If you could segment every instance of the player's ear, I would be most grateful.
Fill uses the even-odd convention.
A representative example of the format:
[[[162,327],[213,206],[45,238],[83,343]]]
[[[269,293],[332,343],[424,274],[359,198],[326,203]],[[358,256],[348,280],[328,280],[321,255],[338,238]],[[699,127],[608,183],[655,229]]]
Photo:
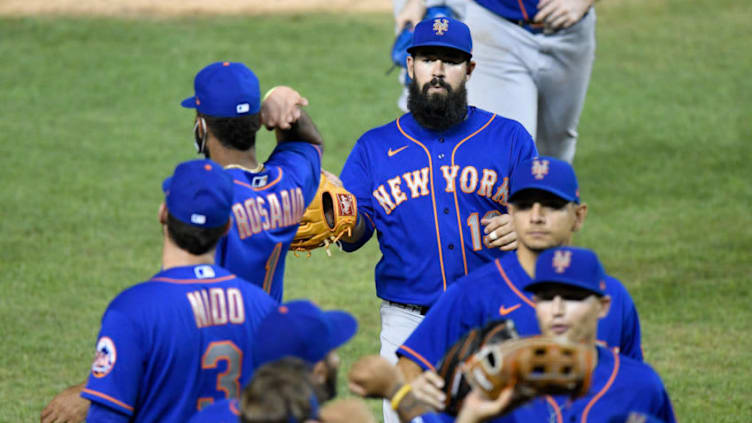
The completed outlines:
[[[597,318],[601,319],[604,318],[608,313],[610,309],[611,303],[611,297],[607,295],[604,296],[599,298],[598,301],[600,302],[601,308]]]
[[[319,360],[313,367],[312,372],[312,378],[315,384],[323,385],[326,381],[328,370],[326,365],[325,360]]]
[[[573,232],[579,231],[582,227],[586,218],[588,211],[588,207],[586,203],[580,204],[574,204],[575,220],[573,228]]]
[[[229,233],[231,226],[232,220],[230,219],[228,219],[227,223],[226,223],[224,231],[222,236],[224,237],[225,236]]]
[[[167,223],[167,217],[168,213],[166,205],[165,201],[164,203],[163,201],[160,205],[158,213],[158,217],[160,224],[166,225]]]
[[[466,81],[469,80],[470,77],[475,68],[476,64],[477,63],[471,60],[468,60],[467,64],[466,77]]]
[[[412,79],[414,79],[414,59],[412,55],[408,55],[406,59],[406,67],[408,76]]]

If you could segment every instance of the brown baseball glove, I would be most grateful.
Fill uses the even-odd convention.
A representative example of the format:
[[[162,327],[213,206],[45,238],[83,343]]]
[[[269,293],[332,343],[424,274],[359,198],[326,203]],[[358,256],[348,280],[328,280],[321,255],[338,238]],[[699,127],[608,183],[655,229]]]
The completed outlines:
[[[299,224],[299,228],[289,250],[297,252],[309,252],[315,248],[325,247],[330,256],[329,246],[338,241],[345,234],[350,234],[356,223],[357,217],[357,204],[355,196],[347,191],[337,177],[326,171],[322,171],[320,182],[317,193],[305,212]]]
[[[519,337],[511,319],[498,319],[487,322],[483,328],[478,327],[471,330],[455,343],[445,354],[436,371],[444,381],[445,405],[445,412],[451,415],[456,416],[461,408],[463,399],[472,390],[462,371],[462,364],[469,360],[485,346],[498,344]]]
[[[549,337],[536,336],[510,340],[502,343],[487,345],[467,361],[463,367],[463,373],[469,384],[485,393],[488,398],[493,399],[497,398],[503,389],[509,386],[514,386],[515,402],[523,402],[537,396],[546,395],[562,395],[566,394],[576,397],[584,395],[588,392],[594,363],[595,350],[582,345],[565,342]]]

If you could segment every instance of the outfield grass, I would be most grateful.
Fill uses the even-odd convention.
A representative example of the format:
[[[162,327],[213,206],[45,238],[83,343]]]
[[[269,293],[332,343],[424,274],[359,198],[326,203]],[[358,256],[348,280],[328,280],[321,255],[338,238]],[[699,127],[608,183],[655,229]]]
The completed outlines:
[[[133,20],[52,18],[0,19],[0,199],[0,271],[6,294],[0,297],[0,394],[0,422],[34,422],[45,403],[62,387],[81,381],[88,371],[100,317],[109,300],[123,288],[149,277],[159,269],[160,231],[155,214],[162,197],[160,182],[179,161],[192,158],[192,112],[179,107],[178,101],[191,94],[194,72],[213,60],[246,61],[260,77],[263,89],[282,83],[294,85],[312,101],[309,110],[328,142],[323,166],[338,173],[354,141],[365,130],[396,117],[397,77],[386,75],[392,28],[388,15],[352,16],[315,15],[281,17]],[[590,216],[576,243],[597,249],[610,273],[625,281],[641,313],[646,359],[661,373],[682,422],[746,422],[752,415],[750,278],[752,274],[752,192],[749,160],[752,156],[752,55],[750,48],[752,11],[742,0],[617,0],[599,3],[597,59],[581,125],[576,164],[583,197],[591,206]],[[372,281],[379,250],[373,241],[357,254],[288,258],[286,298],[309,297],[326,307],[342,307],[358,315],[361,331],[342,352],[346,369],[355,357],[378,351],[378,306]],[[258,142],[260,156],[267,156],[273,141],[265,131]]]

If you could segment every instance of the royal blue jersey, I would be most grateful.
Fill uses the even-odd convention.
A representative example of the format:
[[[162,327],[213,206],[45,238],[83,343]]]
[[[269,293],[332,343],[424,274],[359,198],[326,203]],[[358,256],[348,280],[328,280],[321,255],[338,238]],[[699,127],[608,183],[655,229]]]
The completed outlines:
[[[303,142],[285,142],[277,145],[261,172],[254,173],[242,168],[230,166],[225,169],[234,177],[233,229],[217,244],[216,263],[243,278],[259,286],[278,302],[282,301],[284,265],[288,249],[297,231],[299,222],[318,189],[321,167],[321,157],[319,147]]]
[[[540,0],[474,0],[476,3],[494,13],[504,18],[522,21],[532,21],[538,11],[537,6]]]
[[[275,302],[259,288],[217,266],[209,265],[197,265],[166,269],[147,281],[125,290],[111,302],[104,314],[96,348],[96,355],[87,384],[81,395],[92,401],[89,421],[110,421],[99,416],[109,414],[114,421],[151,422],[184,422],[201,408],[219,399],[238,397],[241,388],[249,381],[254,366],[249,352],[255,340],[253,335],[264,316],[276,306]]]
[[[239,403],[238,399],[225,399],[206,407],[192,417],[187,423],[238,423],[240,419]]]
[[[425,369],[433,369],[452,345],[471,329],[484,326],[488,321],[502,318],[512,319],[519,334],[525,336],[540,334],[532,294],[522,289],[532,281],[520,264],[516,254],[509,254],[482,267],[457,281],[430,310],[424,319],[397,351],[398,355],[408,357]],[[637,360],[642,360],[640,323],[635,306],[629,294],[621,283],[608,275],[605,280],[605,291],[612,298],[608,315],[599,320],[597,336],[599,342]]]
[[[585,396],[572,401],[566,396],[549,396],[538,398],[495,421],[507,423],[548,422],[597,423],[608,421],[610,417],[635,412],[639,412],[654,416],[667,423],[676,422],[671,401],[659,376],[650,366],[602,347],[598,347],[598,362],[592,376],[590,389]]]
[[[479,266],[505,254],[497,248],[487,248],[483,243],[483,227],[480,222],[484,217],[507,212],[506,205],[510,175],[519,163],[537,155],[532,138],[520,124],[471,106],[464,121],[443,132],[431,131],[420,126],[409,113],[388,124],[368,131],[357,141],[344,166],[341,177],[345,187],[356,196],[359,216],[366,221],[366,234],[355,244],[342,244],[346,251],[356,250],[368,240],[376,229],[382,256],[375,269],[376,292],[380,298],[396,302],[427,306],[433,304],[452,282]]]

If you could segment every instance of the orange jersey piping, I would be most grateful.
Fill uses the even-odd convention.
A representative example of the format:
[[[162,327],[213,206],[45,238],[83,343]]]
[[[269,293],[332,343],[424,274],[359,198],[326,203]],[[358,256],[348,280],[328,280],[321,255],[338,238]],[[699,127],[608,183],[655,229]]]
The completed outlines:
[[[213,283],[222,282],[236,278],[236,275],[228,275],[223,277],[210,279],[177,279],[162,277],[153,278],[149,281],[167,282],[170,283],[183,284],[206,283]]]
[[[278,171],[278,177],[273,181],[268,184],[261,187],[254,187],[246,183],[236,179],[233,180],[234,183],[251,189],[256,192],[265,190],[271,187],[276,184],[281,180],[283,173],[282,169],[279,167],[277,167]]]
[[[609,379],[606,384],[590,401],[585,408],[582,417],[581,422],[586,423],[589,412],[592,407],[606,392],[612,385],[619,370],[620,365],[619,354],[612,350],[608,350],[613,354],[614,358],[614,367],[611,374]]]
[[[557,423],[563,423],[563,417],[561,413],[561,411],[558,405],[553,399],[550,395],[546,395],[545,398],[548,403],[553,407],[556,415],[556,419]]]
[[[468,275],[467,261],[464,241],[463,230],[458,203],[457,192],[458,185],[456,182],[455,185],[453,195],[460,238],[462,249],[462,255],[465,275]],[[490,118],[483,126],[459,142],[454,148],[452,152],[450,165],[453,167],[455,164],[455,154],[457,150],[463,143],[476,135],[483,130],[495,119],[496,115],[494,113]]]
[[[518,290],[516,286],[511,282],[501,266],[497,258],[494,262],[500,274],[510,289],[529,306],[535,308],[535,304],[522,293]]]
[[[436,207],[433,169],[431,157],[430,153],[424,145],[406,133],[402,128],[400,124],[400,117],[395,121],[399,131],[407,138],[423,148],[428,158],[429,164],[429,174],[431,186],[431,197],[434,216],[434,220],[437,239],[437,244],[438,250],[443,283],[443,291],[446,291],[446,284],[447,286],[445,271],[443,263],[443,255],[440,237]]]
[[[399,348],[409,353],[419,360],[431,370],[436,371],[435,367],[429,362],[421,355],[415,351],[405,345],[401,345]]]
[[[86,388],[85,387],[82,391],[90,394],[104,399],[120,406],[132,412],[134,411],[134,407],[128,405],[110,396],[103,393]]]

